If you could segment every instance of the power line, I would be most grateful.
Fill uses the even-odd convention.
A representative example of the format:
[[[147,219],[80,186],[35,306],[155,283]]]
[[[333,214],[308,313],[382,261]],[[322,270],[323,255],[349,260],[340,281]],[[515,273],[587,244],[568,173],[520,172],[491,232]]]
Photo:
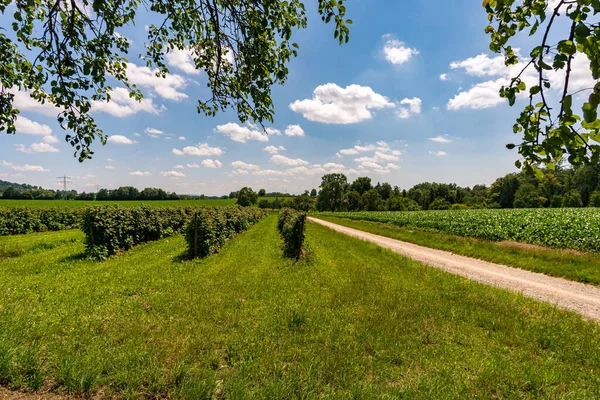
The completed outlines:
[[[67,191],[67,184],[72,184],[73,182],[71,177],[66,177],[68,176],[64,175],[61,177],[57,177],[58,182],[57,183],[61,184],[62,182],[63,186],[63,190],[66,191]]]

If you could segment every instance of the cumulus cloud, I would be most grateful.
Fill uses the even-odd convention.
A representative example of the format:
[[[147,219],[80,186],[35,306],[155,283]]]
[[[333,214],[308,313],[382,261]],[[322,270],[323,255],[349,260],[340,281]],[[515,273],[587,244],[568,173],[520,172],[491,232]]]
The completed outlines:
[[[43,140],[44,143],[50,144],[54,144],[59,143],[60,140],[57,137],[50,135],[46,136],[44,136],[42,140]]]
[[[277,154],[281,151],[285,151],[285,148],[282,146],[267,146],[262,150],[270,154]]]
[[[121,135],[112,135],[108,137],[107,142],[112,143],[129,145],[137,143],[137,142],[130,139],[125,136]]]
[[[187,49],[179,50],[181,49],[170,49],[165,55],[166,60],[168,65],[177,69],[178,69],[187,74],[194,75],[199,75],[201,71],[197,69],[194,60],[194,54],[191,50]]]
[[[384,39],[388,39],[384,42],[383,52],[387,61],[395,65],[400,65],[404,64],[410,60],[414,56],[419,54],[419,51],[416,49],[407,47],[404,42],[391,38],[390,35],[384,35]]]
[[[186,137],[184,136],[179,136],[178,139],[184,141],[182,140],[186,140]]]
[[[180,156],[186,155],[191,156],[218,156],[223,154],[222,148],[216,147],[211,147],[206,143],[202,143],[196,146],[187,146],[180,150],[175,148],[172,150],[173,154]]]
[[[263,142],[268,142],[270,138],[266,134],[251,126],[242,126],[235,123],[227,123],[227,124],[216,126],[215,131],[229,138],[234,141],[244,143],[250,140],[262,141]]]
[[[422,100],[419,98],[414,98],[410,99],[405,97],[400,103],[400,107],[397,112],[397,115],[402,119],[410,118],[411,116],[420,114],[421,110]]]
[[[479,83],[475,85],[470,89],[466,91],[462,91],[453,98],[448,101],[447,106],[448,110],[471,109],[482,109],[494,107],[506,101],[506,99],[500,98],[499,91],[502,86],[509,84],[509,80],[502,78],[501,79]]]
[[[428,153],[439,157],[446,156],[447,154],[446,152],[442,151],[431,151]]]
[[[232,166],[238,169],[247,170],[260,170],[261,168],[257,165],[253,164],[249,164],[242,161],[235,161],[231,163]]]
[[[50,171],[41,166],[37,165],[28,165],[30,164],[20,165],[16,164],[5,161],[3,161],[0,165],[4,167],[9,168],[15,171],[24,172],[48,172]]]
[[[15,89],[10,92],[14,94],[13,105],[14,107],[22,112],[25,111],[30,111],[39,113],[44,115],[57,117],[55,116],[63,110],[61,108],[57,107],[51,102],[47,101],[43,104],[32,98],[29,91],[20,91]],[[20,118],[25,118],[20,116],[17,119],[17,123]]]
[[[15,150],[21,152],[30,154],[35,153],[44,153],[48,152],[55,153],[60,151],[50,144],[46,143],[32,143],[29,147],[22,144],[15,144]]]
[[[203,167],[208,168],[212,168],[214,169],[221,168],[223,164],[220,161],[211,159],[206,159],[201,162],[201,163]]]
[[[186,79],[179,75],[172,73],[167,74],[165,78],[156,76],[158,69],[151,69],[145,66],[139,66],[130,62],[127,65],[127,76],[130,82],[137,85],[139,87],[149,88],[159,96],[163,98],[175,101],[180,101],[189,97],[180,90],[186,87],[187,83]]]
[[[184,169],[186,168],[182,165],[177,165],[172,167],[174,169]]]
[[[197,164],[195,163],[193,164],[189,164],[185,165],[188,167],[186,168],[195,169],[199,168],[201,167]]]
[[[494,76],[501,75],[508,69],[505,65],[504,56],[496,56],[491,58],[486,54],[482,54],[469,58],[465,60],[452,62],[450,64],[450,69],[465,69],[467,74],[480,77],[485,76]]]
[[[387,98],[373,91],[370,87],[355,85],[351,85],[343,88],[333,83],[329,83],[324,85],[319,86],[314,90],[312,99],[298,100],[290,104],[290,109],[303,115],[308,120],[330,124],[350,124],[359,122],[373,118],[372,110],[394,107],[394,103],[390,102]]]
[[[265,129],[268,135],[272,135],[281,136],[282,134],[280,130],[270,127]]]
[[[164,134],[164,131],[155,128],[149,127],[148,127],[143,131],[149,136],[156,138],[161,135]]]
[[[47,125],[36,122],[27,118],[23,116],[19,115],[15,122],[15,127],[18,133],[36,135],[48,136],[52,134],[51,128]]]
[[[448,137],[448,135],[438,135],[440,136],[432,137],[428,138],[429,141],[431,141],[439,143],[451,143],[453,140]]]
[[[439,75],[439,79],[442,81],[446,81],[449,80],[449,75],[446,73],[444,73]]]
[[[310,164],[306,161],[299,158],[294,159],[290,158],[280,155],[274,155],[271,157],[271,161],[278,165],[295,166],[300,166],[307,165]]]
[[[153,175],[150,172],[146,171],[132,171],[134,172],[130,172],[129,175],[133,176],[148,177]]]
[[[112,98],[108,102],[92,100],[91,103],[93,112],[103,112],[118,117],[126,117],[140,112],[144,112],[157,115],[167,109],[163,106],[157,107],[154,103],[152,98],[144,98],[139,102],[129,96],[129,91],[125,88],[119,87],[112,90],[110,94]]]
[[[162,176],[167,177],[171,177],[176,178],[185,177],[185,174],[182,172],[172,170],[170,171],[162,171],[161,174]]]
[[[305,134],[304,130],[302,129],[300,125],[288,125],[284,132],[286,136],[304,136]]]

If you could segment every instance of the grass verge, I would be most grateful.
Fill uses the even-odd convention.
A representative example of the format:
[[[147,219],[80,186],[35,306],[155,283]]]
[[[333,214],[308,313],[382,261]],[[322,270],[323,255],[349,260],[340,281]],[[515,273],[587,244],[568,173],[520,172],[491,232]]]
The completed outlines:
[[[427,247],[446,251],[495,263],[514,267],[589,284],[600,285],[600,254],[586,253],[569,250],[554,249],[525,244],[509,242],[496,242],[458,236],[366,221],[360,221],[343,218],[312,216],[337,224],[375,234]]]
[[[313,224],[307,225],[307,245],[312,251],[308,262],[293,262],[283,258],[274,215],[269,217],[224,246],[220,253],[203,260],[181,261],[186,247],[181,236],[147,244],[100,264],[79,258],[83,248],[79,231],[61,232],[77,239],[42,252],[32,252],[0,261],[0,385],[14,388],[45,389],[82,395],[99,393],[110,398],[114,393],[124,398],[397,398],[596,398],[600,396],[600,328],[578,316],[509,292],[482,285],[412,261],[394,253]]]

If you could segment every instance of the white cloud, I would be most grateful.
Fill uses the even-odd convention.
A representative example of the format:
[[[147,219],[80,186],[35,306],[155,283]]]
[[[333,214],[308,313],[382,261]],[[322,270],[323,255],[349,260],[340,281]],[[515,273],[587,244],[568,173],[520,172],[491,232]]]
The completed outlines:
[[[212,168],[214,169],[221,168],[223,165],[220,161],[211,159],[206,159],[201,162],[201,165],[206,168]]]
[[[138,66],[130,62],[127,65],[127,76],[130,82],[137,85],[139,87],[144,87],[152,89],[157,95],[163,98],[175,101],[180,101],[189,97],[186,94],[178,90],[185,88],[187,84],[186,79],[179,75],[171,73],[164,78],[155,76],[158,69],[152,70],[145,66]]]
[[[141,137],[142,135],[141,134],[136,132],[136,133],[133,134],[133,136],[137,137]]]
[[[465,108],[474,109],[481,109],[494,107],[506,101],[506,99],[499,97],[499,91],[502,86],[509,84],[509,79],[501,78],[494,81],[488,81],[477,84],[467,91],[461,92],[447,102],[447,106],[448,110],[457,110]]]
[[[388,169],[392,169],[396,170],[401,168],[397,165],[392,163],[388,163],[386,167]]]
[[[260,168],[258,165],[250,164],[246,163],[242,161],[235,161],[231,163],[232,166],[238,169],[245,170],[260,170]]]
[[[51,145],[46,143],[32,143],[29,147],[22,144],[15,144],[15,150],[21,152],[30,154],[35,153],[44,153],[48,152],[55,153],[60,151]]]
[[[265,129],[268,135],[274,135],[281,136],[282,134],[280,130],[270,127]]]
[[[108,165],[103,168],[113,170],[115,169],[115,166],[109,165]]]
[[[420,114],[421,110],[422,100],[419,98],[414,98],[410,99],[405,97],[400,103],[400,107],[397,112],[397,115],[402,119],[410,118],[411,116]]]
[[[400,41],[395,39],[391,39],[389,35],[384,35],[384,38],[388,38],[384,44],[383,52],[387,61],[395,65],[401,65],[407,62],[414,56],[419,54],[419,51],[417,49],[406,47],[404,43]]]
[[[147,135],[152,137],[155,138],[156,138],[164,133],[164,131],[150,127],[147,127],[144,131]]]
[[[11,169],[15,171],[24,172],[48,172],[50,171],[41,166],[35,165],[31,165],[27,164],[23,165],[14,164],[9,162],[3,161],[0,165]]]
[[[48,101],[43,104],[39,102],[35,99],[31,97],[29,91],[19,91],[15,89],[10,91],[14,94],[13,104],[14,108],[18,109],[21,111],[31,111],[50,116],[56,117],[62,110],[61,108],[54,106],[54,104]],[[23,117],[18,117],[17,122],[19,118],[25,118]]]
[[[249,173],[249,171],[248,170],[238,169],[232,172],[233,175],[248,175]]]
[[[186,137],[184,136],[179,136],[178,139],[184,141],[182,140],[186,140]]]
[[[377,151],[374,156],[370,157],[362,157],[354,159],[354,161],[355,161],[362,164],[367,163],[379,163],[389,161],[399,161],[400,159],[399,155],[387,154]]]
[[[350,124],[359,122],[373,118],[372,110],[393,107],[395,105],[385,97],[376,93],[369,87],[354,85],[343,88],[333,83],[329,83],[324,85],[319,86],[314,90],[312,99],[298,100],[289,105],[290,109],[303,115],[307,119],[312,121],[333,124]]]
[[[185,147],[181,150],[173,148],[172,152],[176,155],[183,156],[183,155],[196,156],[215,156],[222,155],[223,151],[218,147],[211,147],[206,143],[202,143],[196,146],[189,146]]]
[[[133,176],[137,176],[146,177],[152,176],[152,174],[150,172],[146,171],[134,171],[129,173],[129,175]]]
[[[107,142],[112,143],[129,145],[137,143],[137,142],[130,139],[125,136],[121,135],[112,135],[108,137]]]
[[[110,163],[116,162],[115,161],[115,160],[111,158],[107,158],[106,161]]]
[[[172,167],[174,169],[184,169],[186,168],[182,165],[177,165]]]
[[[181,172],[172,170],[170,171],[165,171],[161,172],[161,175],[165,177],[172,177],[176,178],[185,177],[185,174]]]
[[[452,62],[449,67],[452,69],[464,68],[467,74],[480,77],[485,76],[496,76],[505,74],[508,69],[505,65],[504,56],[501,55],[491,58],[486,54],[480,54],[465,60]]]
[[[428,138],[429,141],[431,141],[439,143],[450,143],[454,140],[450,139],[447,135],[439,135],[439,136]]]
[[[199,168],[201,167],[197,164],[195,163],[193,164],[189,164],[185,165],[188,167],[186,168],[195,169]]]
[[[304,136],[305,134],[304,130],[302,129],[300,125],[288,125],[284,133],[288,136]]]
[[[57,137],[50,135],[46,136],[45,135],[43,139],[42,139],[44,143],[53,144],[59,143],[60,141]]]
[[[442,151],[431,151],[428,153],[439,157],[446,156],[447,154],[446,152]]]
[[[178,49],[170,49],[165,55],[166,60],[168,65],[177,69],[178,69],[187,74],[194,75],[199,75],[201,71],[197,69],[194,60],[194,54],[191,50],[187,49],[182,50]]]
[[[449,75],[446,73],[444,73],[439,75],[439,79],[442,81],[446,81],[449,80]]]
[[[17,133],[37,135],[48,136],[52,134],[52,129],[47,125],[38,123],[27,118],[23,116],[19,115],[15,121],[15,125]]]
[[[262,150],[270,154],[277,154],[281,151],[285,151],[285,148],[282,146],[267,146]]]
[[[228,137],[232,140],[238,142],[244,143],[250,140],[253,140],[265,142],[269,141],[268,135],[262,132],[251,126],[242,126],[235,123],[228,123],[224,125],[220,125],[215,128],[215,132],[221,133],[223,135]]]
[[[306,161],[299,158],[295,159],[293,159],[280,155],[274,155],[271,157],[271,161],[278,165],[295,166],[302,166],[310,164]]]
[[[152,98],[145,97],[139,102],[129,96],[129,91],[125,88],[119,87],[114,89],[110,92],[111,98],[109,102],[91,100],[92,111],[97,112],[102,112],[110,114],[117,117],[126,117],[141,112],[145,112],[157,115],[167,109],[163,105],[158,108],[155,105]]]

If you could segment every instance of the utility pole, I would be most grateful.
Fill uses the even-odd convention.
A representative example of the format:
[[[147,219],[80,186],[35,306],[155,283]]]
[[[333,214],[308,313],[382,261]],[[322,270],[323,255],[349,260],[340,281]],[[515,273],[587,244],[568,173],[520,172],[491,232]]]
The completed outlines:
[[[67,189],[67,184],[72,184],[73,182],[71,177],[68,177],[65,175],[61,177],[57,177],[58,183],[61,184],[62,182],[63,186],[63,189],[66,193]]]

